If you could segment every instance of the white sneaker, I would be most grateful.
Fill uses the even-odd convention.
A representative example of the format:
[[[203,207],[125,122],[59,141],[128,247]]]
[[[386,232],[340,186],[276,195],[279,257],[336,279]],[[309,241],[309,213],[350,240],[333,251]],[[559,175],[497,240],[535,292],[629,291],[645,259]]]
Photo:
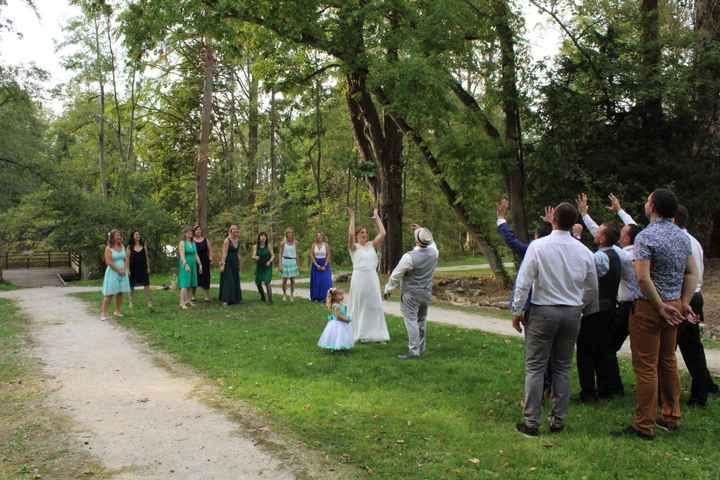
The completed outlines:
[[[100,318],[101,321],[105,321],[109,320],[109,317],[104,315],[101,315]]]

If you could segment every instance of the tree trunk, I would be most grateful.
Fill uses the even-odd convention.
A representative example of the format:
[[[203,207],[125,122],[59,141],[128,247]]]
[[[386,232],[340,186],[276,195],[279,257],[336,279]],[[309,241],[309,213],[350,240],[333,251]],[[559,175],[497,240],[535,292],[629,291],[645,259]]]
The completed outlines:
[[[114,106],[116,117],[115,131],[118,144],[118,148],[125,169],[127,172],[129,166],[127,152],[123,146],[122,131],[122,114],[118,94],[116,74],[116,63],[114,51],[112,45],[111,16],[108,14],[106,18],[107,37],[109,49],[111,75],[113,94]]]
[[[720,58],[718,58],[718,45],[720,45],[720,6],[716,0],[695,0],[695,29],[696,38],[694,65],[695,73],[695,106],[697,126],[697,133],[693,148],[692,156],[696,158],[708,153],[706,149],[713,139],[717,141],[720,136]]]
[[[426,163],[430,168],[436,179],[437,183],[457,217],[472,235],[495,275],[496,279],[502,282],[505,287],[509,287],[513,283],[504,266],[496,245],[488,240],[489,233],[486,227],[472,220],[470,214],[465,207],[458,194],[445,179],[437,159],[419,133],[412,128],[404,119],[396,114],[395,119],[405,133],[419,149]]]
[[[215,64],[214,53],[208,39],[203,40],[202,62],[203,78],[200,139],[196,167],[196,218],[203,231],[207,231],[208,215],[208,195],[207,188],[210,134],[211,130],[213,99],[213,79]]]
[[[248,66],[248,134],[247,167],[246,184],[247,192],[246,199],[249,206],[253,209],[256,201],[256,193],[258,170],[258,165],[257,156],[259,144],[259,110],[258,106],[259,90],[259,82]],[[274,145],[272,145],[273,153],[274,156]]]
[[[643,89],[640,98],[640,110],[642,117],[642,126],[647,147],[648,159],[654,159],[660,146],[661,130],[663,122],[660,76],[661,70],[661,47],[659,37],[659,19],[658,0],[641,0],[641,11],[642,46],[641,55],[641,77]]]
[[[131,171],[135,171],[137,167],[135,160],[134,149],[134,132],[136,124],[137,97],[136,92],[136,87],[137,65],[134,64],[132,68],[131,82],[130,103],[131,108],[130,113],[130,122],[128,130],[127,160],[130,166]]]
[[[403,253],[402,236],[402,221],[403,217],[402,200],[402,151],[403,133],[393,118],[386,114],[381,120],[374,102],[367,88],[367,72],[359,69],[346,74],[347,91],[346,95],[352,130],[356,145],[364,161],[373,164],[376,168],[376,176],[367,179],[371,192],[375,197],[377,206],[380,211],[387,233],[383,248],[381,271],[389,273],[399,261]]]
[[[100,44],[100,29],[99,20],[96,14],[94,18],[96,55],[97,70],[99,89],[98,141],[99,157],[99,169],[102,195],[107,198],[109,191],[109,184],[107,178],[107,170],[105,158],[105,98],[104,75],[102,64],[102,56]]]
[[[321,183],[322,179],[321,174],[322,150],[322,137],[323,133],[321,105],[322,85],[319,79],[316,83],[315,108],[316,132],[316,145],[317,151],[316,164],[313,170],[315,174],[317,200],[320,214],[322,217],[322,188]]]
[[[510,202],[514,231],[524,243],[530,243],[528,234],[529,228],[524,201],[525,176],[521,137],[519,98],[517,87],[517,73],[516,64],[514,34],[510,26],[511,15],[505,0],[495,0],[493,4],[494,12],[494,22],[498,36],[501,49],[501,76],[502,98],[504,117],[504,150],[506,154],[505,169],[506,184]]]

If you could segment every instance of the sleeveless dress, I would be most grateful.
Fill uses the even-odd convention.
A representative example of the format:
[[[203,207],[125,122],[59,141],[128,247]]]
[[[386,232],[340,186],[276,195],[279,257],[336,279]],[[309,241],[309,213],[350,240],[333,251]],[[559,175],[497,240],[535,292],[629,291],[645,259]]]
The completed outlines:
[[[129,267],[130,271],[129,278],[131,288],[138,286],[146,286],[150,285],[149,278],[147,271],[147,261],[146,252],[144,246],[140,251],[136,251],[131,245],[130,250],[130,256]]]
[[[352,323],[343,322],[337,319],[334,312],[338,309],[344,316],[348,317],[347,306],[340,304],[333,304],[331,313],[328,316],[328,320],[324,329],[318,342],[318,346],[322,348],[334,351],[339,350],[348,350],[352,348],[354,344],[353,338]]]
[[[332,272],[329,266],[323,271],[318,270],[313,263],[311,267],[310,288],[310,295],[311,301],[324,302],[326,298],[328,290],[332,287]],[[317,265],[325,266],[327,262],[327,249],[324,243],[320,248],[317,244],[313,244],[313,248]]]
[[[295,242],[292,244],[285,243],[283,253],[282,263],[283,269],[281,276],[284,278],[293,278],[297,277],[299,273],[297,263],[297,255],[296,244]]]
[[[229,305],[240,303],[242,299],[241,292],[239,270],[239,261],[238,257],[239,241],[237,246],[233,245],[232,241],[229,241],[227,255],[223,272],[221,273],[220,280],[219,297],[220,301]]]
[[[369,242],[365,247],[355,244],[355,249],[351,253],[353,268],[350,285],[350,313],[353,320],[352,324],[353,336],[354,341],[376,342],[389,341],[390,337],[382,305],[382,297],[377,269],[379,260],[373,244]]]
[[[189,242],[184,239],[183,244],[186,262],[190,270],[188,273],[182,264],[181,258],[178,255],[178,288],[194,288],[198,286],[198,276],[196,258],[196,250],[194,242]]]
[[[125,293],[131,292],[129,278],[126,271],[126,275],[122,276],[108,266],[105,272],[102,291],[104,296],[110,296]],[[111,248],[112,262],[116,268],[124,268],[125,266],[126,251],[123,247],[119,252]]]
[[[256,284],[271,283],[272,279],[272,265],[268,266],[265,264],[270,260],[271,256],[269,249],[266,247],[258,247],[256,249],[256,256],[260,258],[256,261],[255,282]]]
[[[202,267],[202,273],[198,273],[198,287],[208,290],[210,287],[211,280],[209,251],[206,237],[200,242],[194,242],[196,247],[197,257]]]

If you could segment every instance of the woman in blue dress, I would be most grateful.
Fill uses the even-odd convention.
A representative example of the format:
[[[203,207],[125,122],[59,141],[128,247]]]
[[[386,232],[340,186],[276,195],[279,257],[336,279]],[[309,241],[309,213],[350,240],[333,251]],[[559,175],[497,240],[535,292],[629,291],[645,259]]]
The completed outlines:
[[[121,310],[123,293],[130,293],[129,270],[129,260],[122,242],[122,235],[119,230],[113,229],[108,236],[108,241],[104,251],[104,258],[106,266],[103,285],[103,300],[101,306],[101,320],[106,320],[109,318],[108,313],[108,308],[113,296],[115,298],[115,309],[113,315],[117,318],[123,317]]]
[[[317,232],[309,253],[311,264],[310,293],[311,301],[318,302],[325,302],[329,290],[332,286],[332,273],[330,265],[331,255],[331,249],[322,232]]]
[[[300,262],[298,254],[299,250],[299,244],[295,238],[293,228],[287,228],[285,232],[285,237],[280,246],[280,257],[279,268],[282,278],[283,300],[287,300],[287,283],[290,282],[290,302],[294,301],[295,279],[299,274]]]

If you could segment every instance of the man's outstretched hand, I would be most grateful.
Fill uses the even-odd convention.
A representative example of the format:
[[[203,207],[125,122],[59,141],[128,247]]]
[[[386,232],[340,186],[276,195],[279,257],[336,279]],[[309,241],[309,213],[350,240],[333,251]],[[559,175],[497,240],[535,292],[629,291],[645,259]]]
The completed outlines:
[[[505,219],[509,206],[509,202],[506,198],[502,198],[498,204],[496,208],[496,214],[498,219]]]

